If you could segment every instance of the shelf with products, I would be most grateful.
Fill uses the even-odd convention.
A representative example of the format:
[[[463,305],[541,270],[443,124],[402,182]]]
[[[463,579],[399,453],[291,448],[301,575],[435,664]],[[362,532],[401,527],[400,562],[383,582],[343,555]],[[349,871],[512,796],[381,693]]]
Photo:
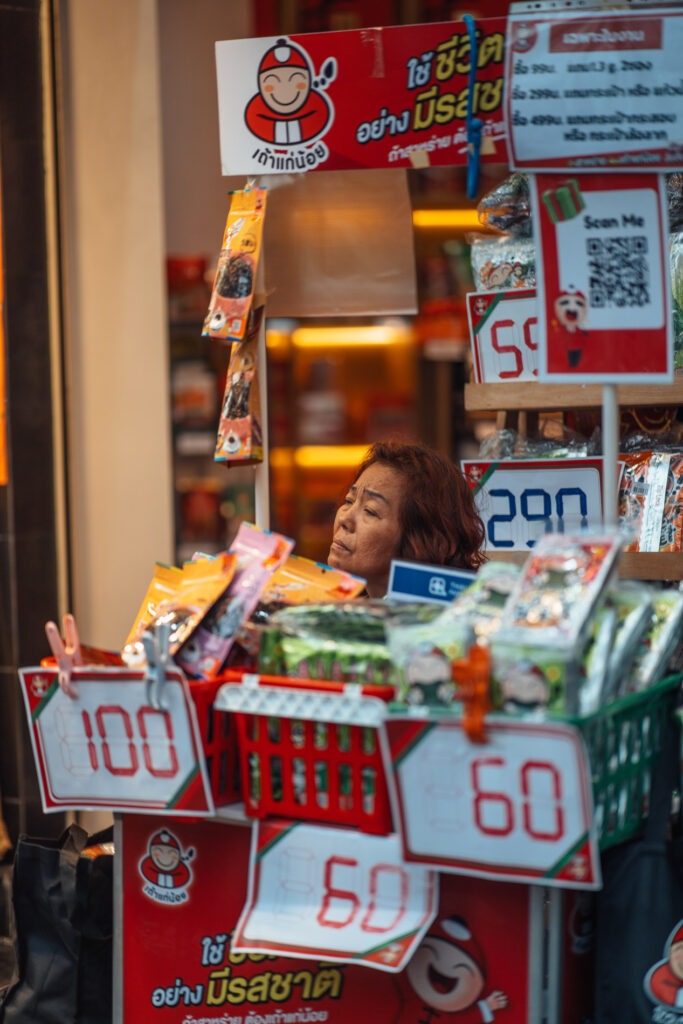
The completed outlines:
[[[469,413],[516,413],[520,416],[554,410],[599,409],[602,399],[602,387],[596,384],[557,384],[528,382],[492,384],[469,383],[465,385],[465,406]],[[663,581],[683,581],[683,552],[669,551],[652,552],[624,552],[620,562],[620,575],[624,578]],[[670,385],[622,385],[617,387],[617,401],[621,408],[650,407],[664,407],[672,409],[683,405],[683,377],[676,377]],[[527,554],[522,551],[503,552],[496,550],[496,558],[522,563]]]

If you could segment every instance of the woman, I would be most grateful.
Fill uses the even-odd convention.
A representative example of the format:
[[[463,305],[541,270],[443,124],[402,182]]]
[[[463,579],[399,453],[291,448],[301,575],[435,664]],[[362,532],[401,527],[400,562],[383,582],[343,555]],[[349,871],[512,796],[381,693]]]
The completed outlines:
[[[484,526],[476,510],[471,490],[460,471],[451,461],[425,445],[388,442],[378,442],[371,447],[360,466],[335,519],[328,564],[366,579],[369,597],[383,597],[387,590],[391,560],[397,559],[476,570],[485,558],[481,550],[485,536]]]

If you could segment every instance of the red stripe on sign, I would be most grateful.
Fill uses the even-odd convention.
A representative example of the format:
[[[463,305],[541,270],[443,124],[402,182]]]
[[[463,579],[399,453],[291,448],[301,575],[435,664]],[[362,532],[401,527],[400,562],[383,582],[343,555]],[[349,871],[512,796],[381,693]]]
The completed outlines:
[[[549,52],[571,52],[620,51],[662,49],[662,20],[658,18],[644,19],[622,18],[597,18],[595,19],[556,23],[550,26]]]

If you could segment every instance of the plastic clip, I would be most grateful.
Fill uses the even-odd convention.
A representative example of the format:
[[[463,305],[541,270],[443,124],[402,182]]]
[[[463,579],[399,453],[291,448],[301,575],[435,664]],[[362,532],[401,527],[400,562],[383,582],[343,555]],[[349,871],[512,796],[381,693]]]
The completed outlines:
[[[145,676],[145,701],[156,710],[164,710],[165,706],[162,699],[167,667],[170,661],[169,643],[171,628],[171,623],[158,623],[153,631],[145,630],[142,635],[142,641],[145,653],[147,664]]]
[[[45,626],[45,632],[49,645],[58,667],[58,684],[65,694],[72,698],[77,698],[77,690],[72,681],[72,668],[84,665],[78,633],[74,617],[70,612],[63,616],[64,637],[63,641],[58,626],[54,621],[48,621]]]
[[[452,662],[452,676],[457,688],[457,697],[463,703],[463,729],[471,742],[486,743],[485,717],[491,708],[489,685],[491,664],[489,649],[483,645],[475,644],[470,647],[467,657]]]
[[[470,65],[468,83],[466,122],[467,154],[467,177],[466,188],[468,198],[472,199],[476,198],[479,182],[481,140],[483,123],[480,119],[473,116],[475,86],[478,52],[475,21],[471,15],[465,14],[463,19],[467,27],[470,47]]]

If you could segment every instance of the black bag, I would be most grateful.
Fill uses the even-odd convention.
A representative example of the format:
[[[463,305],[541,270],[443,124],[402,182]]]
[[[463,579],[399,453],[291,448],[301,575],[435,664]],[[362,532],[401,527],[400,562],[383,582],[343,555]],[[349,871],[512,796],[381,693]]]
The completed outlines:
[[[19,837],[14,861],[12,893],[16,930],[17,981],[7,990],[0,1011],[0,1024],[111,1024],[112,1009],[113,855],[83,856],[85,848],[112,841],[112,829],[90,837],[80,826],[72,825],[56,840]]]
[[[675,952],[671,957],[671,946],[683,940],[683,842],[680,837],[679,822],[672,822],[672,798],[680,789],[680,732],[678,718],[670,722],[664,747],[654,769],[650,809],[643,837],[615,847],[602,856],[603,887],[596,898],[594,1024],[652,1024],[653,1020],[664,1021],[675,1006],[683,1013],[683,944],[680,948],[680,965]]]

